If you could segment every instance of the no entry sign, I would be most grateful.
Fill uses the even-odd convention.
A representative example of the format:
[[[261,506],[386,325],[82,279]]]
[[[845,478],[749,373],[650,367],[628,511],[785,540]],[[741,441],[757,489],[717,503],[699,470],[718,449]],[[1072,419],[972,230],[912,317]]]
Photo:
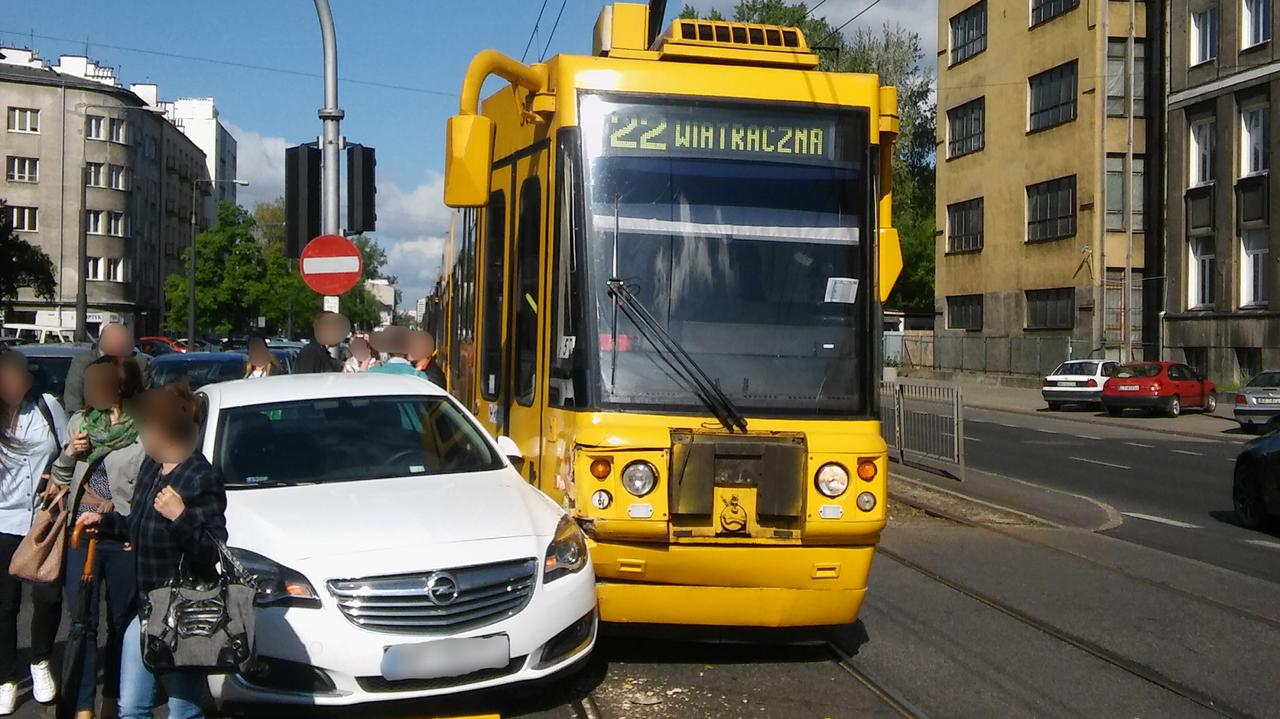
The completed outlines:
[[[360,279],[362,271],[362,260],[357,247],[350,241],[340,235],[321,235],[309,242],[302,252],[300,258],[300,270],[305,283],[314,291],[322,295],[340,295],[352,289]]]

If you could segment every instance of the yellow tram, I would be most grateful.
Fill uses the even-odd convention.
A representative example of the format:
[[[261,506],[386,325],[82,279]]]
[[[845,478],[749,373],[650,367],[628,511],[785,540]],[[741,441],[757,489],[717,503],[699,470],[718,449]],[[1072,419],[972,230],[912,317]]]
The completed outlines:
[[[601,618],[615,622],[766,627],[835,625],[857,618],[875,545],[885,524],[887,453],[878,422],[880,310],[902,266],[897,234],[891,227],[891,157],[898,128],[897,93],[873,75],[818,72],[818,59],[796,28],[681,19],[650,43],[648,7],[621,3],[605,7],[596,25],[593,56],[560,55],[529,67],[491,50],[475,56],[463,84],[460,113],[448,123],[445,202],[458,209],[447,248],[439,333],[451,391],[496,435],[509,435],[522,451],[524,477],[573,512],[587,536],[597,572]],[[490,74],[510,83],[480,103],[480,88]]]

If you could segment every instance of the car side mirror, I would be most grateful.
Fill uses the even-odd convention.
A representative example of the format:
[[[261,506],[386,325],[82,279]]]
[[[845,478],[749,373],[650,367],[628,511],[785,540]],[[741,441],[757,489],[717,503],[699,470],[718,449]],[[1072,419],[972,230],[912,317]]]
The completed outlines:
[[[524,458],[523,454],[516,443],[508,435],[501,435],[496,438],[496,443],[499,450],[511,463],[517,469],[521,469],[524,463]]]

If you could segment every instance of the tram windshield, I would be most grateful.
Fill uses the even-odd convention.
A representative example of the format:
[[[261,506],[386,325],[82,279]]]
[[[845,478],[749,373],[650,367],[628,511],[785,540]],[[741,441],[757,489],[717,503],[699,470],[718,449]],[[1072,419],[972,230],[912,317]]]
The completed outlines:
[[[590,232],[588,293],[594,297],[597,366],[601,399],[607,405],[694,411],[705,409],[696,389],[670,365],[670,351],[651,341],[618,306],[607,284],[619,280],[743,414],[770,416],[861,416],[869,412],[874,341],[870,332],[874,285],[869,276],[867,213],[870,207],[865,115],[807,111],[764,111],[715,105],[621,104],[590,96],[581,105]]]

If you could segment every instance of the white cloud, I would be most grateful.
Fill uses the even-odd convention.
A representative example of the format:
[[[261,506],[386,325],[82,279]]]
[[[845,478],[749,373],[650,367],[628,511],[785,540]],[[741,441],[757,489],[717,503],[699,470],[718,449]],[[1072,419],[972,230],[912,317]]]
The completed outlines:
[[[238,188],[237,199],[241,205],[250,209],[258,202],[274,200],[283,195],[285,182],[284,169],[286,141],[282,138],[266,136],[226,122],[228,130],[236,140],[237,150],[237,178],[250,182],[249,186]]]

